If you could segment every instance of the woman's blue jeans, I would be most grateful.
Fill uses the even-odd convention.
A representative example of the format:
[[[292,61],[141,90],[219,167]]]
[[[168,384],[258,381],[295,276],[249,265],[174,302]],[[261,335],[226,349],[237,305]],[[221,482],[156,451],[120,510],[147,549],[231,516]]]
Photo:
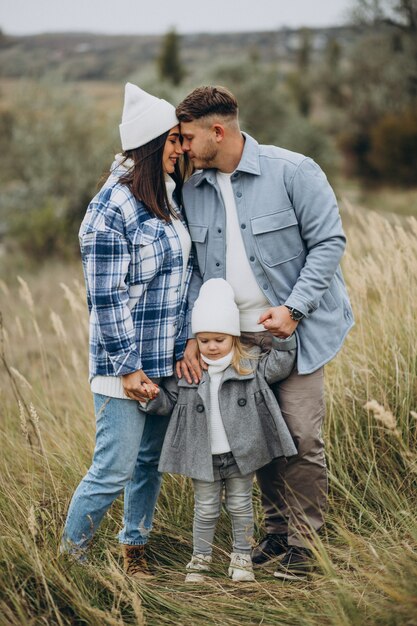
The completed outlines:
[[[132,545],[142,545],[146,543],[151,530],[154,512],[162,477],[158,469],[160,454],[169,418],[155,415],[144,414],[138,402],[94,394],[94,402],[96,417],[96,441],[92,465],[74,493],[71,501],[63,534],[61,550],[82,557],[89,545],[103,517],[117,496],[124,490],[124,512],[123,527],[119,534],[120,543]]]

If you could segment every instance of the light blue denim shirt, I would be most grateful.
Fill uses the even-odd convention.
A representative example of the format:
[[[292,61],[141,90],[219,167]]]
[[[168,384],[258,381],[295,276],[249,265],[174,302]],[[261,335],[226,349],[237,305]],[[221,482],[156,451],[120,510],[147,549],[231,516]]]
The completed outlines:
[[[305,317],[297,327],[298,350],[297,365],[300,374],[311,373],[332,359],[341,347],[348,332],[354,323],[352,311],[339,263],[345,248],[346,239],[343,231],[336,199],[324,173],[313,160],[302,155],[274,146],[260,145],[244,132],[245,144],[240,163],[231,177],[243,242],[254,274],[261,289],[272,306],[287,304],[303,312]],[[189,312],[196,298],[201,282],[213,278],[225,278],[226,238],[226,215],[223,201],[216,179],[216,169],[209,169],[195,172],[183,188],[184,207],[192,240],[195,247],[200,277],[195,271],[189,294]]]

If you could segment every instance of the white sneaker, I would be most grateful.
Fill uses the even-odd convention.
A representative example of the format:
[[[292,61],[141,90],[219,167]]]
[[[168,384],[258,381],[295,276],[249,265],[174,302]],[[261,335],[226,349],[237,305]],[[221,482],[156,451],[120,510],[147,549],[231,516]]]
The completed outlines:
[[[255,581],[255,577],[253,572],[253,568],[250,554],[236,553],[231,553],[231,557],[230,564],[228,571],[228,575],[232,578],[233,581],[242,582],[251,582]]]
[[[192,556],[191,560],[186,566],[186,570],[188,570],[185,580],[186,583],[200,583],[204,582],[206,578],[205,573],[209,572],[212,559],[211,555],[196,554]]]

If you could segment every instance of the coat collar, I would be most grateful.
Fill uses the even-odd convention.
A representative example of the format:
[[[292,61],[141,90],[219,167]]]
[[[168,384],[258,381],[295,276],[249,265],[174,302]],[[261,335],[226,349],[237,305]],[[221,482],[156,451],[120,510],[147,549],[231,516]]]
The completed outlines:
[[[205,406],[210,406],[210,378],[208,372],[204,370],[203,377],[199,385],[193,385],[197,388],[197,392],[202,401]],[[256,376],[253,370],[250,374],[244,375],[239,375],[236,371],[232,366],[228,366],[224,372],[221,378],[219,388],[220,389],[227,380],[248,380],[252,379]],[[253,362],[248,361],[244,360],[244,365],[251,366],[253,367]]]
[[[203,376],[201,382],[198,384],[194,383],[188,383],[184,377],[178,380],[178,387],[194,388],[197,394],[201,399],[204,406],[209,407],[210,405],[210,378],[207,371],[203,371]],[[238,374],[234,368],[231,365],[226,368],[221,379],[219,389],[220,389],[226,380],[249,380],[255,378],[255,372],[256,362],[244,358],[242,362],[245,367],[252,367],[253,371],[249,374],[243,375]]]
[[[221,384],[227,380],[249,380],[255,377],[255,367],[254,361],[247,359],[243,359],[242,362],[243,367],[253,370],[248,374],[240,374],[230,365],[224,372],[221,380]]]
[[[192,388],[196,389],[198,394],[202,400],[204,404],[208,406],[209,401],[210,378],[207,371],[203,371],[203,376],[201,382],[197,384],[193,382],[189,384],[184,377],[178,380],[178,387]],[[246,368],[253,368],[251,373],[243,375],[238,373],[231,365],[226,368],[220,382],[221,387],[226,380],[250,380],[255,378],[256,361],[249,359],[242,359],[242,365]]]
[[[243,172],[254,175],[260,175],[261,173],[259,158],[259,145],[257,141],[245,132],[242,133],[245,139],[244,147],[241,159],[236,169],[236,172]],[[188,181],[196,187],[197,187],[205,181],[212,185],[215,185],[217,169],[213,168],[209,168],[211,169],[197,170]]]
[[[251,373],[243,375],[238,373],[231,365],[226,368],[221,379],[221,383],[222,382],[233,379],[238,380],[246,380],[253,379],[255,376],[256,363],[253,360],[245,359],[241,362],[245,368],[250,368],[253,370]],[[188,383],[184,377],[178,380],[178,387],[197,388],[202,385],[209,386],[210,380],[209,375],[207,371],[203,371],[203,375],[202,379],[200,383]]]

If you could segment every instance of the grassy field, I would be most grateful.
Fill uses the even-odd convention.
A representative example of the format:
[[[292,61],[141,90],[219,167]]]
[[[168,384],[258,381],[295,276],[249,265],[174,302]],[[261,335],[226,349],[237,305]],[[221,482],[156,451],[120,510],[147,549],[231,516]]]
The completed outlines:
[[[307,581],[283,584],[272,577],[272,570],[259,573],[255,585],[233,585],[226,577],[231,528],[225,515],[219,523],[215,553],[216,566],[211,582],[203,587],[185,587],[183,570],[191,551],[192,494],[188,480],[165,476],[150,546],[152,565],[156,575],[152,581],[139,584],[123,577],[116,535],[121,523],[121,501],[114,503],[95,540],[89,565],[81,568],[58,557],[58,547],[69,499],[90,462],[94,439],[94,421],[91,396],[87,381],[87,318],[80,264],[67,266],[51,263],[36,272],[22,271],[20,277],[10,272],[0,282],[2,321],[0,397],[1,414],[0,503],[0,624],[17,626],[82,624],[97,625],[145,624],[150,625],[176,624],[185,626],[279,624],[295,626],[348,625],[417,625],[417,453],[417,221],[412,218],[387,218],[377,212],[363,212],[344,203],[343,216],[349,243],[344,266],[357,322],[340,355],[327,368],[326,378],[328,410],[325,431],[330,482],[330,504],[325,532],[317,542],[317,572]],[[262,532],[259,499],[255,491],[257,533]]]

